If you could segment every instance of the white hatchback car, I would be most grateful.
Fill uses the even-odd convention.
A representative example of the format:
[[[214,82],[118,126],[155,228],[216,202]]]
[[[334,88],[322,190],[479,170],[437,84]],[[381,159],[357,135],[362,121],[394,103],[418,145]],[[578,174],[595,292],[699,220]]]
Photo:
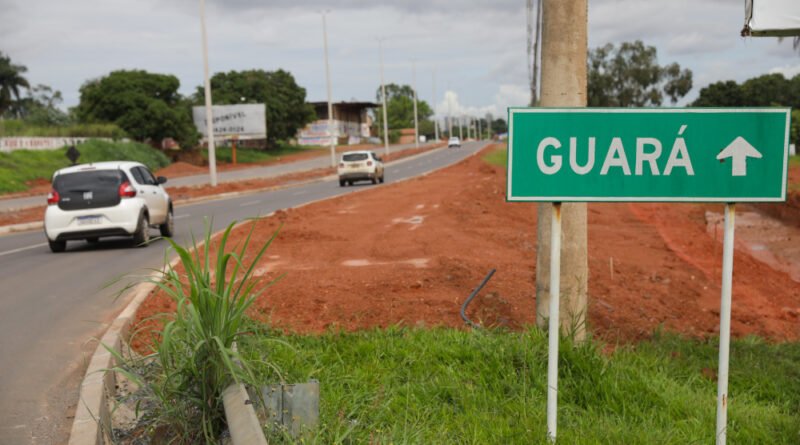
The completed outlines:
[[[48,205],[44,216],[44,228],[50,249],[54,252],[64,252],[68,240],[84,240],[94,244],[100,237],[121,236],[131,236],[136,245],[145,246],[149,240],[149,228],[157,226],[163,236],[172,236],[174,231],[173,207],[169,196],[162,186],[167,180],[163,177],[155,177],[146,166],[137,162],[115,161],[77,165],[55,171],[52,180],[52,189],[47,198]]]
[[[343,187],[346,184],[351,185],[355,182],[361,180],[370,180],[374,185],[379,181],[383,184],[385,177],[384,166],[381,158],[373,152],[367,151],[352,151],[343,153],[341,160],[338,166],[339,185]]]
[[[459,137],[454,136],[449,138],[448,143],[448,148],[457,147],[461,148],[461,142],[459,138]]]

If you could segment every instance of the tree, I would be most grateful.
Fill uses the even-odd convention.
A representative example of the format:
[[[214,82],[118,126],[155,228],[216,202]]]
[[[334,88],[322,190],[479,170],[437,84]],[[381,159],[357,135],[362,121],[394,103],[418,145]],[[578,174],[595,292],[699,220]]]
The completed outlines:
[[[736,106],[740,107],[757,106],[781,106],[790,107],[794,110],[791,115],[790,141],[800,145],[800,113],[796,110],[800,108],[800,74],[796,75],[790,79],[786,79],[782,74],[774,73],[758,76],[747,80],[740,85],[732,80],[713,83],[701,89],[698,98],[690,105],[701,107],[725,107]]]
[[[749,106],[799,105],[800,105],[800,99],[791,97],[791,82],[779,73],[773,73],[759,76],[746,80],[741,86],[741,92],[743,99],[743,103]]]
[[[692,106],[709,107],[742,107],[746,102],[743,96],[740,86],[732,79],[727,81],[722,81],[711,84],[701,90],[697,99],[692,104]]]
[[[27,96],[16,101],[12,105],[9,111],[12,115],[34,125],[47,126],[54,126],[65,125],[71,122],[69,115],[57,107],[62,101],[61,92],[43,84],[38,84],[28,90]]]
[[[28,70],[25,66],[13,64],[9,57],[0,52],[0,118],[6,113],[15,101],[19,100],[21,96],[19,91],[23,88],[29,88],[29,83],[22,75]]]
[[[267,136],[270,141],[285,140],[294,137],[299,129],[315,119],[315,113],[313,107],[306,102],[306,90],[298,85],[291,73],[280,69],[275,71],[254,70],[236,71],[215,74],[210,80],[213,103],[219,105],[228,105],[246,103],[262,103],[266,105]],[[193,99],[197,105],[204,103],[204,87],[198,87]]]
[[[414,128],[414,110],[413,106],[414,96],[414,91],[412,87],[408,85],[399,85],[392,83],[385,85],[387,106],[387,118],[389,128],[393,129]],[[432,116],[433,112],[427,102],[418,99],[417,104],[417,113],[420,126]],[[382,112],[377,112],[376,125],[382,130],[383,121]],[[376,100],[381,103],[382,99],[381,89],[379,85],[376,92]]]
[[[652,46],[646,46],[640,41],[624,42],[617,48],[610,43],[589,52],[588,61],[588,105],[596,107],[631,107],[660,106],[666,95],[673,104],[692,89],[692,72],[688,69],[682,69],[676,62],[662,67],[657,62],[657,49]]]
[[[101,122],[111,122],[116,124],[132,138],[139,141],[149,141],[159,143],[162,139],[170,137],[176,140],[183,149],[194,148],[198,139],[198,134],[188,109],[178,91],[180,84],[178,79],[173,75],[155,74],[140,70],[121,70],[112,72],[107,76],[86,82],[80,89],[80,102],[75,111],[79,120],[86,123]]]

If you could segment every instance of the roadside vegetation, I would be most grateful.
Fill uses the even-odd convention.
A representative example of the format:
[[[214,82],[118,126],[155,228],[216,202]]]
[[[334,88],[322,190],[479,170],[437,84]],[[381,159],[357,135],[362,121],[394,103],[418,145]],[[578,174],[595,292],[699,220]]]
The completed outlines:
[[[254,359],[267,356],[286,374],[282,377],[291,383],[317,379],[321,384],[320,428],[303,443],[494,443],[513,444],[546,443],[547,333],[537,329],[521,332],[474,330],[392,328],[351,333],[331,332],[324,335],[283,335],[262,325],[239,344],[242,355]],[[574,444],[680,444],[714,442],[716,396],[717,340],[690,340],[657,332],[652,340],[617,348],[606,354],[602,342],[590,341],[578,346],[566,339],[560,345],[558,442]],[[753,336],[733,342],[731,354],[729,433],[731,443],[797,444],[800,436],[800,343],[769,344]],[[280,378],[269,366],[256,367],[258,381],[275,382]],[[269,443],[294,443],[279,433],[272,433]]]
[[[120,139],[127,137],[125,132],[114,124],[86,124],[46,125],[35,124],[21,120],[0,120],[0,136],[5,137],[88,137]]]
[[[223,391],[234,382],[254,383],[250,360],[243,360],[233,344],[243,335],[247,309],[264,289],[256,290],[258,279],[254,279],[254,268],[277,234],[264,244],[248,250],[255,223],[251,225],[250,232],[244,241],[232,247],[227,244],[228,238],[235,225],[234,220],[219,237],[212,238],[212,228],[207,226],[202,246],[195,240],[185,247],[168,238],[169,248],[180,258],[181,274],[171,266],[151,281],[176,303],[177,311],[152,322],[163,324],[150,352],[143,356],[125,357],[121,352],[108,348],[121,364],[113,370],[124,375],[141,389],[135,395],[137,412],[141,406],[147,409],[135,428],[137,434],[150,438],[157,443],[217,443],[225,424],[225,417],[222,396]],[[270,366],[263,357],[252,360]],[[249,265],[244,263],[245,254],[251,255]]]
[[[484,161],[492,165],[499,166],[505,168],[507,165],[507,151],[506,147],[502,147],[502,148],[490,151],[483,156]]]
[[[55,150],[19,150],[8,153],[0,153],[0,193],[9,193],[27,190],[30,182],[40,180],[49,181],[56,170],[66,167],[71,164],[66,155],[67,147]],[[113,142],[97,140],[90,140],[75,147],[81,152],[78,163],[98,162],[116,160],[127,160],[141,162],[152,169],[156,169],[169,165],[169,159],[160,151],[144,144],[133,142]]]
[[[317,147],[292,145],[282,141],[275,142],[275,147],[266,150],[259,148],[245,148],[237,147],[236,151],[238,164],[258,163],[276,160],[281,157],[293,154],[312,151],[327,150],[327,147],[323,148]],[[215,149],[215,155],[218,162],[232,163],[232,148],[227,146],[217,146]],[[205,147],[202,151],[203,158],[207,160],[209,155]]]

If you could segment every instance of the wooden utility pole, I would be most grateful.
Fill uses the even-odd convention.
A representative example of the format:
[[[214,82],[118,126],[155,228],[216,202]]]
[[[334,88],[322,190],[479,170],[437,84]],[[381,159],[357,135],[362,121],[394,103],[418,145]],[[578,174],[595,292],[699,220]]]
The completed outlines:
[[[587,41],[588,0],[543,0],[542,36],[541,87],[540,105],[544,107],[585,107],[587,103]],[[585,339],[585,322],[587,314],[588,271],[587,248],[587,205],[583,203],[564,203],[561,208],[562,216],[561,267],[559,319],[562,333],[572,334],[577,341]],[[537,241],[536,296],[537,326],[546,329],[549,316],[550,288],[550,226],[552,207],[550,203],[538,204]]]

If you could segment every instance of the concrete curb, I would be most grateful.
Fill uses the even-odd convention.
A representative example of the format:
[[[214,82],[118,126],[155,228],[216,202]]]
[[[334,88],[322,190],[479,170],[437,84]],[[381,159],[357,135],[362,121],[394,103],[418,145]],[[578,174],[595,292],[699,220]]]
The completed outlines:
[[[42,221],[37,221],[35,222],[24,223],[2,226],[0,226],[0,235],[21,232],[31,231],[39,229],[43,229],[44,226]]]
[[[261,425],[247,391],[243,384],[233,384],[224,390],[222,395],[224,408],[232,443],[236,445],[268,445]]]
[[[70,435],[68,445],[82,445],[111,443],[111,414],[107,401],[115,396],[116,390],[116,377],[114,372],[105,372],[117,365],[115,357],[105,347],[120,350],[123,340],[128,334],[138,308],[155,287],[155,283],[145,282],[134,287],[131,292],[131,300],[123,311],[112,323],[101,339],[89,363],[84,379],[81,384],[79,399]],[[150,278],[155,278],[159,275],[153,274]]]

